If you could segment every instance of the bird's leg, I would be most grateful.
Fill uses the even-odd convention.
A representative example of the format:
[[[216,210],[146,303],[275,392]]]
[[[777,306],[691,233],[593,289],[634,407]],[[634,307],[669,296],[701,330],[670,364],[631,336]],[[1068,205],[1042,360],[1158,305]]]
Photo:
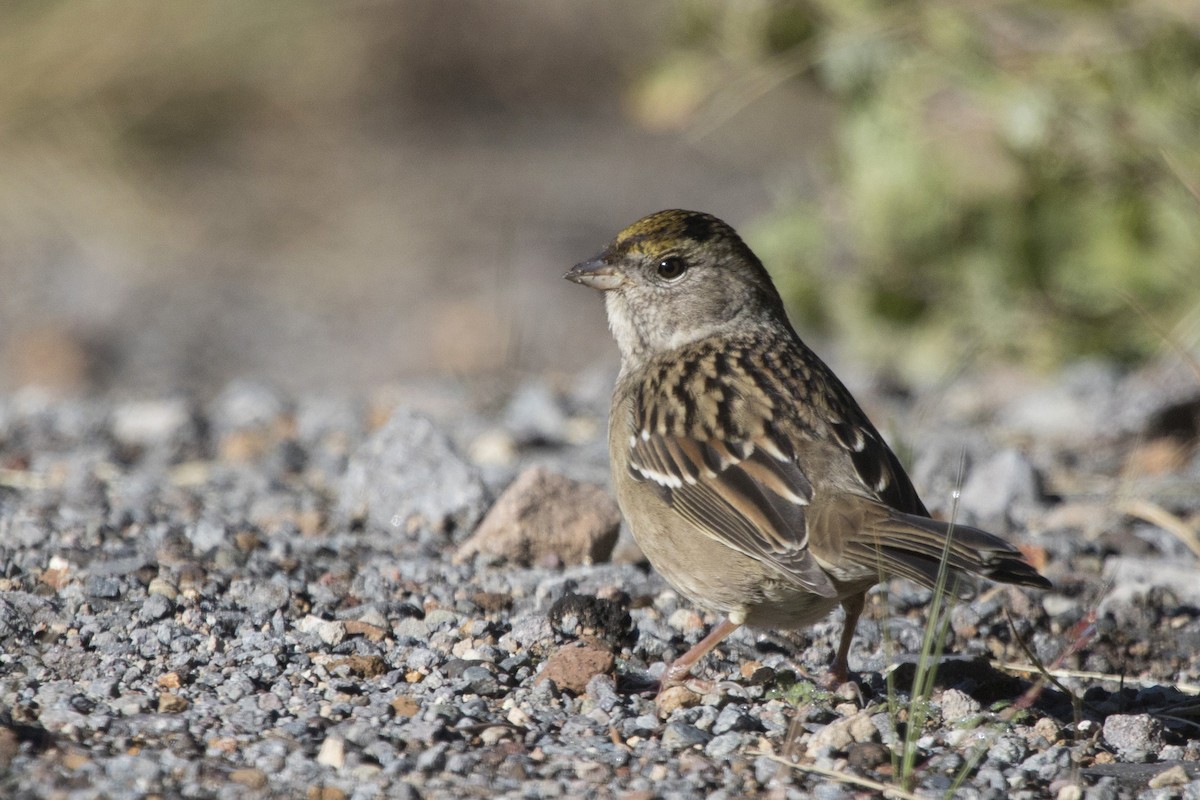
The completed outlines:
[[[857,623],[865,606],[865,591],[842,599],[842,605],[845,612],[845,620],[841,638],[837,652],[830,668],[829,681],[830,685],[835,687],[849,680],[848,654],[856,629]]]
[[[676,659],[667,667],[660,681],[660,690],[682,683],[698,660],[715,648],[718,644],[741,625],[727,618],[723,621],[699,642],[684,654]]]

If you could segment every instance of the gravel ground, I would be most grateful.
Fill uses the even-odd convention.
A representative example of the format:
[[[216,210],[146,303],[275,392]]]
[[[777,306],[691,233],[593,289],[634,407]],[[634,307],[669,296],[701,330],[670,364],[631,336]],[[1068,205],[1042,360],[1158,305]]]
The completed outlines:
[[[805,680],[828,664],[840,627],[839,616],[793,635],[738,631],[699,670],[711,685],[673,691],[657,709],[649,682],[714,621],[683,602],[645,567],[626,533],[613,543],[610,501],[586,484],[607,482],[603,427],[611,375],[596,373],[554,383],[530,380],[500,404],[450,385],[409,386],[366,399],[285,397],[253,383],[231,383],[217,399],[55,400],[27,391],[0,399],[0,797],[204,797],[415,798],[514,797],[861,797],[904,783],[919,796],[998,798],[1200,797],[1200,582],[1195,579],[1200,514],[1200,380],[1185,364],[1168,361],[1129,375],[1099,363],[1080,364],[1051,379],[994,371],[916,394],[849,381],[907,459],[931,509],[986,526],[1026,547],[1057,586],[1048,594],[985,586],[949,611],[942,658],[927,702],[909,703],[930,593],[899,581],[874,594],[850,657],[861,681],[828,692]],[[564,498],[579,497],[579,530],[547,547],[539,524],[562,529]],[[1052,670],[1058,684],[1035,684],[1034,659]],[[544,468],[521,481],[503,503],[494,503],[525,468]]]

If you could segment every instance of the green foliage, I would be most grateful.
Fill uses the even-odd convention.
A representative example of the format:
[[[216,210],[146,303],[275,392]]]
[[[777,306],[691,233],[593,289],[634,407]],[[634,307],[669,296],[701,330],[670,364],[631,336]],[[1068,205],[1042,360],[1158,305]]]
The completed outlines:
[[[825,185],[802,200],[786,199],[777,212],[748,230],[748,237],[775,272],[806,328],[826,329],[861,351],[911,371],[944,370],[946,354],[968,342],[988,352],[1048,365],[1086,353],[1133,361],[1163,346],[1161,334],[1200,305],[1200,54],[1200,4],[1193,0],[1141,4],[1133,0],[978,3],[817,0],[736,5],[690,0],[688,36],[680,47],[693,62],[708,60],[707,74],[729,79],[793,64],[790,77],[834,101],[830,158],[814,152]],[[720,99],[720,83],[709,90]]]
[[[768,690],[767,699],[780,699],[794,707],[798,707],[815,703],[828,702],[833,694],[809,680],[800,679],[793,673],[787,671],[779,675],[775,686]]]

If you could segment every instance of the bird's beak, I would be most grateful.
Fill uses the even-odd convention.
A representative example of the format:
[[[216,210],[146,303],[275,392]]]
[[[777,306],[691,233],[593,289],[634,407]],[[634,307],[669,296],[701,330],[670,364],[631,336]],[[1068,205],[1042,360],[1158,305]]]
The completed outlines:
[[[575,265],[563,276],[568,280],[601,291],[608,291],[616,288],[623,283],[622,275],[615,267],[605,262],[601,257],[598,257]]]

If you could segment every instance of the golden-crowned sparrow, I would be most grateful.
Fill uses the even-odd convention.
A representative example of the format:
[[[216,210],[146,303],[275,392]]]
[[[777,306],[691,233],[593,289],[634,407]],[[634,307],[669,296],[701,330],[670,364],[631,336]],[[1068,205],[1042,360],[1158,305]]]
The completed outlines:
[[[848,678],[847,655],[868,588],[888,576],[903,576],[933,588],[944,560],[948,574],[975,573],[997,581],[1044,589],[1051,586],[1010,544],[982,530],[931,519],[902,466],[843,384],[792,330],[779,295],[760,261],[725,222],[704,213],[667,209],[630,224],[598,257],[574,266],[564,277],[604,292],[609,323],[623,361],[613,396],[608,441],[618,501],[644,554],[673,587],[697,604],[728,618],[665,671],[662,686],[681,681],[699,659],[740,625],[796,629],[819,620],[840,603],[847,618],[831,671],[835,682]]]

